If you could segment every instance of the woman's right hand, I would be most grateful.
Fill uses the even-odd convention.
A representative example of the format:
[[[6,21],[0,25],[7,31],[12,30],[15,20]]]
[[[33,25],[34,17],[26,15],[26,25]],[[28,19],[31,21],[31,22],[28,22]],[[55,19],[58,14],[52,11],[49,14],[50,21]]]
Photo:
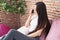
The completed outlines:
[[[30,9],[29,14],[29,16],[32,16],[32,12],[31,14],[32,9]]]
[[[30,26],[31,19],[32,15],[31,10],[33,9],[30,9],[29,14],[29,16],[26,22],[25,21],[25,26],[28,27]]]

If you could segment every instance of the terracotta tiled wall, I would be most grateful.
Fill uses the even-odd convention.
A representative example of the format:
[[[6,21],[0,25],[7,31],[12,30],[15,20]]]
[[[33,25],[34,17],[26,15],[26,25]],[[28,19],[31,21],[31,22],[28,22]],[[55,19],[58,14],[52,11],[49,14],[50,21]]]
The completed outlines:
[[[26,0],[27,4],[26,2],[27,6],[26,14],[28,14],[30,9],[32,6],[33,5],[37,2],[42,1],[46,4],[47,10],[48,15],[49,19],[54,19],[52,18],[59,17],[60,19],[60,0]],[[29,15],[25,15],[21,17],[21,26],[24,25],[25,22],[28,16]]]

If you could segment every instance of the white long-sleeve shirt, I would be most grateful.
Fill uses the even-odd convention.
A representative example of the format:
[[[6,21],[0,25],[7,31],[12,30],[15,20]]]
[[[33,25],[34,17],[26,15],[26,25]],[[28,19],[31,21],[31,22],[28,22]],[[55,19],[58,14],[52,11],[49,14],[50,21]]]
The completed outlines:
[[[38,22],[38,15],[33,15],[31,19],[31,21],[29,27],[27,28],[24,26],[23,26],[20,28],[16,30],[26,35],[31,32],[35,30],[37,26]]]

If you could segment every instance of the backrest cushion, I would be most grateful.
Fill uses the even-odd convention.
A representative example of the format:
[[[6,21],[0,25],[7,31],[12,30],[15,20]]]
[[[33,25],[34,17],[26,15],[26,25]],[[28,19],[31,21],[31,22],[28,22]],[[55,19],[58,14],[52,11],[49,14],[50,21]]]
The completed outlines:
[[[46,38],[46,40],[60,40],[60,19],[54,19],[52,25],[48,34]]]
[[[10,29],[6,24],[0,24],[0,37],[6,34]]]

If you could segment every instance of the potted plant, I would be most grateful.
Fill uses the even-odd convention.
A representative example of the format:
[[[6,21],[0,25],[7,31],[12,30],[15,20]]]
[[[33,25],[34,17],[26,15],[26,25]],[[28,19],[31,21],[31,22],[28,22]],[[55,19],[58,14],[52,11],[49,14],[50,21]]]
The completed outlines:
[[[0,19],[2,23],[4,23],[8,24],[11,28],[15,28],[15,29],[19,27],[20,25],[20,14],[24,14],[25,12],[26,3],[25,0],[8,0],[10,1],[6,0],[0,0],[0,7],[1,5],[0,9],[0,13],[1,17],[0,18],[2,17],[2,19]],[[4,15],[4,16],[3,17],[3,15]]]

